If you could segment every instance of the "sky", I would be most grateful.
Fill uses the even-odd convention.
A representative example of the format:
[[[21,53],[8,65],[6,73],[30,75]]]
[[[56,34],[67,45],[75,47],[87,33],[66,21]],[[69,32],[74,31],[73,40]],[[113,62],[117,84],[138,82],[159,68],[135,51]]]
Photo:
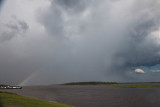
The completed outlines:
[[[18,84],[25,80],[25,85],[42,85],[55,84],[80,81],[111,81],[115,82],[160,81],[159,77],[160,75],[160,8],[159,10],[160,4],[159,0],[4,0],[0,0],[0,76],[1,84]]]

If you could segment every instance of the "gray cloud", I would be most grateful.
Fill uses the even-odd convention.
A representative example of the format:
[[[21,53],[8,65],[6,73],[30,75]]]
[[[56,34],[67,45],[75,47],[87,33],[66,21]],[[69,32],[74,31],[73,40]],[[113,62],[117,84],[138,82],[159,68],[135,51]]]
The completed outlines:
[[[47,84],[77,81],[141,81],[158,80],[158,76],[147,72],[145,75],[136,75],[133,73],[129,73],[132,67],[159,65],[160,59],[159,55],[160,50],[158,33],[159,33],[160,22],[159,10],[160,3],[156,0],[151,1],[147,0],[133,0],[129,1],[125,0],[102,0],[98,1],[94,0],[51,0],[49,5],[42,12],[41,9],[37,10],[33,19],[37,17],[34,23],[27,18],[22,21],[23,18],[17,17],[16,21],[10,23],[9,19],[7,24],[0,26],[6,28],[2,32],[0,37],[1,41],[9,41],[6,43],[1,43],[0,50],[1,65],[0,67],[3,72],[2,74],[3,78],[0,78],[0,80],[7,82],[11,76],[15,77],[18,75],[22,75],[10,83],[15,83],[19,82],[29,74],[35,71],[39,71],[35,78],[29,84]],[[14,38],[15,36],[24,34],[29,36],[22,38]],[[35,24],[41,26],[36,29]],[[15,41],[12,41],[13,37]],[[13,74],[12,76],[7,74]]]
[[[0,9],[1,7],[1,6],[4,0],[0,0]]]
[[[124,60],[126,60],[126,65],[131,66],[142,66],[140,65],[146,66],[150,66],[154,65],[159,64],[160,59],[159,54],[158,55],[160,49],[155,37],[156,36],[158,36],[158,34],[153,34],[154,32],[159,31],[159,24],[160,18],[158,9],[159,4],[158,1],[155,0],[154,2],[148,1],[136,1],[132,6],[131,10],[132,18],[131,22],[127,25],[129,29],[125,29],[128,31],[128,34],[127,34],[129,38],[128,39],[127,47],[125,47],[125,53],[123,50],[122,55],[124,56]]]
[[[27,31],[29,27],[26,22],[22,21],[17,22],[19,23],[19,25],[23,32],[26,32]]]
[[[62,15],[60,11],[60,10],[57,9],[56,4],[54,8],[54,6],[49,8],[49,10],[45,13],[44,13],[42,17],[44,18],[42,19],[41,19],[45,27],[47,32],[48,32],[49,35],[59,38],[63,38],[63,34],[64,36],[63,31],[63,24]]]
[[[9,40],[10,40],[16,36],[19,35],[23,35],[21,36],[25,35],[22,33],[25,33],[28,29],[29,28],[26,22],[20,20],[14,19],[11,21],[8,22],[10,23],[4,24],[3,29],[1,32],[0,37],[0,41],[3,42]]]
[[[52,0],[52,5],[55,5],[61,8],[67,12],[67,13],[72,14],[78,14],[84,11],[86,11],[84,10],[90,6],[90,3],[92,6],[95,1],[96,0],[89,0],[91,1],[85,0],[75,0],[77,1],[73,0]]]

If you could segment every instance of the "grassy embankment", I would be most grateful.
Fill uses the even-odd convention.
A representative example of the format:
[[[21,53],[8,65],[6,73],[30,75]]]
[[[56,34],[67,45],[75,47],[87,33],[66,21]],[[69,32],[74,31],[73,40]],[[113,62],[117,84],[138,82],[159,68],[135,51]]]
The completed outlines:
[[[131,86],[117,86],[115,87],[126,88],[143,88],[156,87],[160,87],[160,85],[135,85]]]
[[[128,82],[124,83],[110,82],[73,82],[69,83],[65,83],[61,85],[114,85],[114,87],[127,88],[141,88],[156,87],[160,87],[160,82],[130,82],[126,83]]]
[[[72,82],[70,83],[65,83],[61,85],[106,85],[117,84],[117,82]]]
[[[160,82],[127,82],[125,83],[117,83],[120,84],[160,84]]]
[[[13,93],[4,92],[0,92],[0,107],[72,107],[74,106],[70,106],[63,104],[51,102],[46,101],[38,99],[21,96]]]
[[[156,87],[160,87],[160,82],[132,82],[128,83],[117,83],[121,85],[120,86],[116,86],[114,87],[127,88],[145,88],[154,87],[152,88]],[[123,84],[124,84],[124,85],[123,86]]]

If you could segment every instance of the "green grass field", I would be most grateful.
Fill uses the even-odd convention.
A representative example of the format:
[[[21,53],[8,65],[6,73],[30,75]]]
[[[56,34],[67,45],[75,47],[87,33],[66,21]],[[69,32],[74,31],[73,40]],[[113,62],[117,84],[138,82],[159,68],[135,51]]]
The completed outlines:
[[[126,88],[143,88],[156,87],[160,87],[160,85],[135,85],[131,86],[117,86],[115,87]]]
[[[38,99],[31,98],[22,96],[12,93],[4,92],[0,92],[0,107],[72,107],[74,106],[70,106],[63,104],[51,102],[46,101]]]
[[[129,83],[125,82],[127,83],[117,83],[120,84],[160,84],[160,82],[127,82]]]

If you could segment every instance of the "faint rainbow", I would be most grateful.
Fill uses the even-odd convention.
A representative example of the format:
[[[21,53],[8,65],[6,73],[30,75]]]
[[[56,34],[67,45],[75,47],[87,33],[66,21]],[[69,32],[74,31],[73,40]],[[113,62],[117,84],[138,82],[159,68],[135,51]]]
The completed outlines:
[[[36,75],[38,71],[35,71],[33,72],[27,76],[24,80],[19,83],[18,86],[22,86],[26,84],[28,81],[29,83],[29,79],[30,80]]]

